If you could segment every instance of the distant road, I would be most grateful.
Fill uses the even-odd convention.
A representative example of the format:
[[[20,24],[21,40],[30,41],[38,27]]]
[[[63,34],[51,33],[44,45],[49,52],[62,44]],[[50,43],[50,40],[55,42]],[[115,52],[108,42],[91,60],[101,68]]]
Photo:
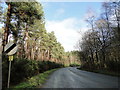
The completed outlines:
[[[79,70],[74,67],[66,67],[68,68],[63,68],[56,71],[51,75],[47,81],[43,86],[43,88],[118,88],[118,78],[116,77],[114,77],[106,75],[94,73],[85,71]]]

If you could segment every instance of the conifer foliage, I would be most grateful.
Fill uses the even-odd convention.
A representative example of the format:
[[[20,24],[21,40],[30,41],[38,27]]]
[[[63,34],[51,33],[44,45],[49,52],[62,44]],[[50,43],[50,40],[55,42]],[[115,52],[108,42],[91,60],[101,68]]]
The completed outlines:
[[[11,79],[11,84],[16,84],[22,81],[27,79],[27,78],[32,76],[50,69],[61,67],[63,67],[63,64],[66,64],[65,56],[66,54],[62,45],[58,42],[54,32],[47,32],[45,26],[45,21],[43,8],[41,4],[35,1],[33,2],[8,2],[0,3],[0,19],[0,23],[4,24],[4,27],[0,29],[0,38],[2,41],[3,50],[2,57],[2,62],[3,68],[2,66],[3,74],[3,87],[6,87],[7,82],[8,68],[8,56],[5,55],[4,52],[5,45],[10,42],[13,41],[13,42],[18,44],[19,46],[17,53],[14,55],[14,59],[12,63],[12,65],[11,72],[12,70]]]

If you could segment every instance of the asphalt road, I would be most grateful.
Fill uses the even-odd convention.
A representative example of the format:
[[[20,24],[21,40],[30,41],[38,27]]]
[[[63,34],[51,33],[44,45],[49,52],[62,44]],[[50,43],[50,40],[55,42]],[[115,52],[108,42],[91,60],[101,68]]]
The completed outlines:
[[[66,67],[68,68],[63,68],[56,71],[52,74],[50,76],[46,83],[43,86],[43,88],[118,88],[118,78],[116,77],[114,77],[106,75],[95,73],[85,71],[76,69],[75,67]]]

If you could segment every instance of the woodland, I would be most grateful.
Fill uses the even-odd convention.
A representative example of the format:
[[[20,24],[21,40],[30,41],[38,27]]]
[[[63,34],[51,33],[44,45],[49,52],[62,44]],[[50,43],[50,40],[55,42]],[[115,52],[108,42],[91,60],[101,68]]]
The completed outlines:
[[[14,60],[12,61],[11,72],[11,85],[15,85],[21,82],[26,80],[26,79],[38,74],[46,71],[51,69],[63,67],[68,66],[71,64],[74,66],[80,64],[79,59],[77,56],[76,51],[69,52],[65,52],[64,47],[60,44],[62,43],[58,42],[54,32],[52,32],[48,33],[45,27],[45,22],[44,13],[42,5],[38,2],[34,1],[35,2],[1,2],[0,5],[0,23],[5,25],[1,28],[0,29],[0,38],[2,45],[2,78],[3,82],[2,86],[5,87],[7,86],[8,72],[9,65],[8,54],[7,56],[5,52],[4,54],[5,45],[10,42],[13,42],[20,46],[18,48],[18,49],[16,54],[12,55],[14,56]]]
[[[46,28],[45,27],[45,20],[44,13],[42,5],[38,2],[34,1],[35,2],[1,2],[0,5],[0,24],[3,24],[4,26],[0,28],[0,40],[2,44],[2,77],[3,87],[7,87],[7,82],[9,63],[8,56],[4,53],[5,45],[11,41],[19,45],[18,50],[16,54],[14,54],[14,60],[12,61],[11,72],[11,85],[15,85],[33,76],[51,69],[64,67],[69,66],[76,66],[80,65],[81,68],[84,69],[91,71],[96,70],[101,70],[105,71],[114,72],[118,74],[120,70],[119,65],[120,67],[120,2],[104,2],[102,5],[102,11],[99,17],[97,17],[97,19],[95,15],[90,15],[86,20],[89,26],[89,28],[78,42],[77,47],[79,50],[77,51],[65,52],[64,47],[60,44],[62,43],[58,42],[54,32],[47,32]]]

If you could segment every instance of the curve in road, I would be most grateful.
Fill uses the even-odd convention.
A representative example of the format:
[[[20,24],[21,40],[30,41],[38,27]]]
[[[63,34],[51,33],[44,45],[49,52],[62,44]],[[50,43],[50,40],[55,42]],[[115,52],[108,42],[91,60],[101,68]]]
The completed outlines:
[[[43,88],[118,88],[118,78],[116,77],[114,77],[106,75],[96,73],[84,71],[83,70],[79,70],[74,67],[66,67],[68,68],[63,68],[58,70],[54,72],[43,86]]]

